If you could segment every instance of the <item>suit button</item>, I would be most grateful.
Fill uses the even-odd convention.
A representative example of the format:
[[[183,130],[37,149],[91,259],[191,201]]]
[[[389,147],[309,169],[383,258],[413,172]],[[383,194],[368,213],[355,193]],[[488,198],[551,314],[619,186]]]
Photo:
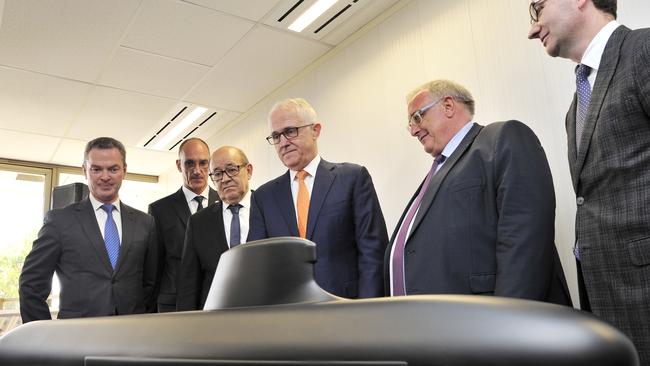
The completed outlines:
[[[415,252],[415,250],[408,250],[407,249],[406,254],[411,254]]]
[[[114,284],[118,281],[116,279],[111,279],[111,284]]]
[[[578,196],[576,200],[576,204],[579,206],[583,204],[584,202],[584,198],[582,196]]]

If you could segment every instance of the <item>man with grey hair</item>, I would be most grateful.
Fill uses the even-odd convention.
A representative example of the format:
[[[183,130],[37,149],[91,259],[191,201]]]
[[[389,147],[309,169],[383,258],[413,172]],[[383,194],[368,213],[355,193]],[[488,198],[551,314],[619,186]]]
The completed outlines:
[[[474,123],[474,98],[464,87],[448,80],[436,80],[418,87],[408,95],[408,130],[423,146],[426,153],[433,157],[432,165],[424,180],[407,205],[394,232],[385,255],[386,293],[395,296],[418,294],[474,294],[521,298],[571,305],[570,298],[554,241],[555,196],[551,174],[542,146],[531,129],[519,121],[497,122],[484,126]]]
[[[157,254],[156,249],[156,231],[153,217],[126,205],[120,201],[118,194],[122,181],[126,174],[126,151],[121,142],[109,137],[100,137],[89,142],[85,148],[83,170],[88,182],[90,194],[88,198],[60,209],[51,210],[46,214],[43,225],[24,263],[19,283],[21,317],[24,323],[51,318],[46,300],[51,290],[53,273],[57,274],[61,284],[59,319],[143,313],[153,311],[153,294],[156,277]]]
[[[388,241],[385,223],[371,178],[366,168],[352,163],[329,163],[318,155],[317,141],[322,127],[313,108],[303,98],[283,100],[275,104],[268,115],[271,134],[266,140],[274,146],[279,158],[289,170],[281,176],[264,184],[253,193],[249,241],[280,236],[297,236],[308,239],[316,243],[315,279],[321,287],[332,294],[348,298],[362,298],[383,296],[382,258]]]

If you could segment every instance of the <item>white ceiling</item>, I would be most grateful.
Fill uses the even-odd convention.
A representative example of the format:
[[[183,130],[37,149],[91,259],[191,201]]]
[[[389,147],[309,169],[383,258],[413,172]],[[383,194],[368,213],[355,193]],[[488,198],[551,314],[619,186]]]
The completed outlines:
[[[178,139],[169,144],[162,152],[142,146],[185,106],[199,105],[209,109],[200,120],[186,129],[181,138],[211,114],[217,112],[190,135],[208,139],[286,81],[394,4],[398,0],[342,0],[301,34],[285,30],[287,26],[316,0],[138,0],[0,0],[0,158],[14,159],[79,166],[85,141],[106,134],[127,144],[129,169],[133,173],[160,174],[172,166],[176,153],[168,150]],[[315,34],[317,29],[345,7],[344,12]],[[279,18],[298,2],[299,6],[280,23]],[[182,118],[176,118],[169,129]]]

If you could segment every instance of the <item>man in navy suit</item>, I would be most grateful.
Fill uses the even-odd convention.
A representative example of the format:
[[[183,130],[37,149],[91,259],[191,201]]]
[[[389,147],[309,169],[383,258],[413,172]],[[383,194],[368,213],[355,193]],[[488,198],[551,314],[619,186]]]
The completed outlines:
[[[316,243],[317,259],[315,266],[315,279],[321,287],[332,294],[348,298],[362,298],[383,296],[383,254],[388,241],[385,223],[371,178],[366,168],[352,163],[331,163],[324,160],[318,154],[317,142],[321,129],[315,111],[303,98],[283,100],[275,104],[269,114],[269,123],[272,133],[266,140],[275,146],[279,158],[289,170],[281,176],[266,183],[253,193],[248,241],[281,236],[300,236]]]
[[[408,204],[396,228],[386,253],[387,289],[393,296],[416,294],[472,294],[522,298],[571,305],[570,298],[554,241],[555,198],[552,177],[542,146],[531,129],[519,121],[496,122],[483,127],[473,122],[474,100],[464,87],[448,80],[436,80],[415,89],[408,97],[409,131],[422,145],[426,153],[434,158],[429,173]]]

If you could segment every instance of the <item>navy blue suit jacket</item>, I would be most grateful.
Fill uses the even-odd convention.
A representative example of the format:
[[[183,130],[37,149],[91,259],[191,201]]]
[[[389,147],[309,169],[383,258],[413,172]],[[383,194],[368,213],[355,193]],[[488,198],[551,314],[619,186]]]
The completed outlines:
[[[369,173],[364,167],[349,163],[332,163],[321,160],[317,170],[310,201],[307,228],[307,239],[316,243],[317,253],[317,261],[315,265],[315,279],[322,288],[335,295],[350,298],[383,296],[383,254],[388,242],[386,227],[377,196]],[[248,241],[284,236],[298,236],[297,221],[290,186],[290,175],[288,171],[281,176],[264,184],[253,193]]]

